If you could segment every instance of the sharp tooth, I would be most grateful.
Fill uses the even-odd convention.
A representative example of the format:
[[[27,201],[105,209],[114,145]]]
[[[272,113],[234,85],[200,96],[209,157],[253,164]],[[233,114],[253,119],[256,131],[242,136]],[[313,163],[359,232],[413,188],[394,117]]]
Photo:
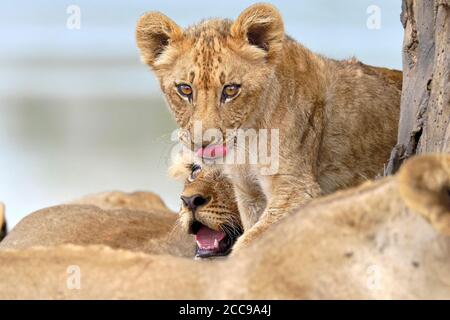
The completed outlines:
[[[214,247],[217,248],[219,247],[219,243],[217,239],[215,239],[214,243]]]
[[[201,245],[199,241],[196,241],[198,247],[201,248]]]

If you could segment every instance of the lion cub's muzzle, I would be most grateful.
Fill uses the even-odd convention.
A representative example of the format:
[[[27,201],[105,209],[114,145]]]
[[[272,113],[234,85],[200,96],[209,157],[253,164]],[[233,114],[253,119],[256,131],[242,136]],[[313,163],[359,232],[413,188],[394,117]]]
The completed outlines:
[[[210,201],[210,199],[198,194],[191,196],[181,196],[184,206],[191,211],[193,217],[189,227],[189,233],[195,235],[197,248],[196,253],[196,258],[208,258],[212,257],[225,256],[229,254],[235,242],[240,235],[240,233],[232,232],[226,232],[229,230],[233,230],[233,228],[224,224],[220,225],[218,231],[202,223],[196,218],[196,214],[199,209],[206,206]]]

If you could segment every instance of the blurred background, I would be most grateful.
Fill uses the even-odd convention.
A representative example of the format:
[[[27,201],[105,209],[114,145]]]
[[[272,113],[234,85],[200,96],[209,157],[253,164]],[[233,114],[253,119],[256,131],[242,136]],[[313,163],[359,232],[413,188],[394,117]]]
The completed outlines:
[[[105,1],[1,0],[0,8],[0,200],[6,204],[9,228],[30,212],[44,207],[75,199],[86,194],[112,190],[147,190],[157,192],[173,210],[178,210],[181,185],[169,179],[166,173],[170,151],[173,144],[169,137],[176,127],[166,107],[157,82],[147,67],[141,64],[134,40],[135,23],[142,13],[153,10],[161,11],[184,27],[207,17],[221,17],[234,18],[244,9],[256,1],[172,1]],[[368,64],[401,69],[401,49],[403,31],[399,18],[401,7],[401,0],[321,0],[303,1],[269,1],[279,8],[284,17],[287,33],[314,51],[338,59],[354,56]],[[80,29],[69,29],[66,23],[71,14],[66,12],[70,5],[78,5],[81,15]],[[376,29],[366,26],[374,4],[379,9],[380,25]]]

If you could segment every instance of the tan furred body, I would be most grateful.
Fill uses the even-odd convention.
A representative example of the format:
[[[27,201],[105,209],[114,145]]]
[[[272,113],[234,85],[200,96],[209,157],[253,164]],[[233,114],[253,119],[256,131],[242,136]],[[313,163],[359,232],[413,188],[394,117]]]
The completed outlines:
[[[0,250],[0,298],[65,298],[216,299],[450,299],[450,200],[448,192],[450,185],[450,157],[445,155],[419,157],[406,163],[397,175],[314,200],[274,226],[252,244],[224,261],[200,261],[163,255],[152,255],[92,246],[82,247],[31,248],[22,250]],[[68,265],[79,265],[81,272],[81,290],[66,289]]]
[[[389,159],[389,152],[396,142],[402,77],[401,72],[368,66],[354,60],[336,61],[313,53],[285,34],[281,15],[272,5],[256,4],[245,10],[235,21],[223,20],[207,20],[183,30],[161,13],[148,13],[139,20],[136,33],[142,60],[151,67],[159,79],[170,108],[179,126],[192,136],[195,121],[201,121],[203,130],[218,129],[223,133],[223,141],[233,141],[233,134],[226,133],[228,129],[279,129],[279,171],[270,175],[261,175],[261,165],[227,165],[225,169],[233,183],[241,217],[246,233],[236,245],[241,247],[289,212],[315,197],[357,184],[382,172],[384,163]],[[223,89],[230,84],[240,84],[240,93],[231,99],[223,99]],[[179,83],[190,84],[193,92],[189,98],[181,97],[175,85]],[[201,148],[182,134],[181,140],[194,149]]]
[[[20,221],[0,245],[0,249],[24,249],[36,246],[50,247],[65,244],[70,244],[82,246],[93,245],[104,245],[115,249],[119,249],[156,254],[170,254],[178,256],[193,257],[195,253],[194,239],[177,225],[177,214],[168,209],[159,196],[150,192],[125,193],[121,192],[106,192],[85,197],[64,205],[43,209],[31,214]]]

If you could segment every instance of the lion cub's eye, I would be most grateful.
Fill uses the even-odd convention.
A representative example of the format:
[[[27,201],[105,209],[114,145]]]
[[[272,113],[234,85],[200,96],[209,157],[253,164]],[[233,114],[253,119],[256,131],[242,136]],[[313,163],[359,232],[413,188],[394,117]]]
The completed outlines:
[[[191,99],[193,91],[192,87],[190,85],[186,84],[179,84],[175,87],[177,87],[177,90],[180,95],[185,98]]]
[[[234,84],[230,85],[226,85],[223,89],[222,94],[222,102],[226,102],[234,98],[239,94],[240,90],[240,85]]]
[[[201,166],[197,164],[192,164],[191,171],[191,173],[188,179],[189,182],[193,182],[198,176],[201,171]]]

